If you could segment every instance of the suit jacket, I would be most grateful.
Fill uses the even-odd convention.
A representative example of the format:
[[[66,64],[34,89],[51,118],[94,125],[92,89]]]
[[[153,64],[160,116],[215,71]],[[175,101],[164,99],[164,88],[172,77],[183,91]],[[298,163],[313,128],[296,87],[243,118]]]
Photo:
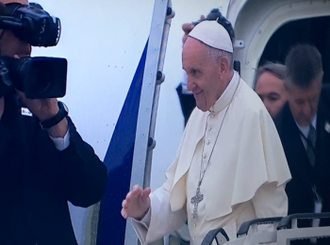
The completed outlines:
[[[320,194],[323,200],[323,212],[330,212],[330,133],[327,125],[330,124],[330,86],[324,86],[321,93],[319,103],[317,115],[317,122],[316,129],[317,135],[315,151],[316,153],[316,159],[315,168],[312,167],[308,159],[305,148],[302,142],[299,130],[293,118],[288,104],[285,105],[280,113],[275,119],[275,123],[278,130],[292,175],[292,180],[287,184],[286,189],[289,200],[289,214],[298,213],[309,213],[314,212],[314,205],[315,195],[311,187],[315,184],[318,194]],[[311,223],[306,223],[303,225],[308,225]]]
[[[84,142],[76,130],[70,118],[68,116],[70,139],[70,144],[64,151],[58,151],[46,131],[42,130],[36,118],[21,115],[17,100],[9,96],[5,100],[5,111],[0,124],[0,245],[50,245],[54,244],[73,245],[77,244],[72,227],[67,201],[79,206],[86,207],[99,201],[104,193],[107,181],[107,174],[106,167],[95,154],[91,146]]]

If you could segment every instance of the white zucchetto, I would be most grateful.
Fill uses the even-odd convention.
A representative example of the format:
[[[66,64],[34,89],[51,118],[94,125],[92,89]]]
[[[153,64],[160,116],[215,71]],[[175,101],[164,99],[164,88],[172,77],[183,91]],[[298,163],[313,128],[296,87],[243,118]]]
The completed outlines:
[[[188,36],[196,39],[211,47],[229,52],[229,53],[233,53],[233,45],[232,43],[229,35],[225,28],[215,20],[210,21],[206,20],[200,23],[194,27]]]

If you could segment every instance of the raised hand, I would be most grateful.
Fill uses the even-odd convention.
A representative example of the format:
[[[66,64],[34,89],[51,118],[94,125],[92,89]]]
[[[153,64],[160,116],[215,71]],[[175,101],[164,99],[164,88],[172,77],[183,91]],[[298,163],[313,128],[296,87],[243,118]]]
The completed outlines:
[[[194,28],[195,24],[193,23],[185,23],[182,25],[182,29],[184,32],[184,34],[182,38],[182,43],[184,44],[188,37],[188,35],[193,28]],[[204,15],[201,15],[200,18],[199,22],[200,21],[204,21],[206,19]]]
[[[126,219],[129,217],[137,219],[141,219],[146,214],[150,207],[150,199],[149,194],[151,193],[151,189],[147,188],[143,190],[141,187],[137,185],[133,187],[133,190],[128,193],[125,200],[123,200],[122,205],[121,215]]]
[[[44,99],[28,99],[23,92],[19,91],[16,92],[19,94],[20,98],[24,105],[25,106],[41,121],[48,119],[56,115],[59,109],[58,107],[57,100],[56,98]]]
[[[23,92],[19,91],[17,91],[23,103],[31,112],[34,115],[41,121],[51,118],[57,114],[59,110],[57,98],[41,99],[28,99]],[[63,120],[49,129],[48,130],[49,135],[55,138],[61,137],[62,138],[65,136],[68,131],[68,122],[65,117]]]

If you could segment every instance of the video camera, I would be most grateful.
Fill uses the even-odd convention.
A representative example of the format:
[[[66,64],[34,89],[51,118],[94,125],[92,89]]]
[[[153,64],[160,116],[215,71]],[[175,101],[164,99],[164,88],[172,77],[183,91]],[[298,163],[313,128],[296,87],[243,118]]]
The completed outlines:
[[[25,57],[18,59],[11,57],[3,56],[0,52],[0,97],[4,96],[12,87],[24,92],[27,97],[31,99],[42,98],[48,98],[63,97],[66,92],[67,60],[63,58],[47,57]],[[28,43],[32,46],[44,46],[42,47],[56,46],[60,38],[61,30],[61,23],[59,18],[49,15],[39,4],[33,3],[29,5],[24,5],[17,3],[11,3],[0,6],[0,27],[3,31],[0,37],[0,39],[5,31],[9,30],[20,40]]]

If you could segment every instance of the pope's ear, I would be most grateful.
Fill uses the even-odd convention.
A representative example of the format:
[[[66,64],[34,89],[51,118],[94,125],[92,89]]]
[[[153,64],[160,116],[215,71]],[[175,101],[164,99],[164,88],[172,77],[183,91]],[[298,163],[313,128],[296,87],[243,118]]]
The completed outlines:
[[[220,71],[223,75],[223,73],[227,73],[230,69],[230,62],[228,58],[229,57],[224,56],[220,56],[222,57],[219,57],[219,62],[218,60],[220,67]]]

